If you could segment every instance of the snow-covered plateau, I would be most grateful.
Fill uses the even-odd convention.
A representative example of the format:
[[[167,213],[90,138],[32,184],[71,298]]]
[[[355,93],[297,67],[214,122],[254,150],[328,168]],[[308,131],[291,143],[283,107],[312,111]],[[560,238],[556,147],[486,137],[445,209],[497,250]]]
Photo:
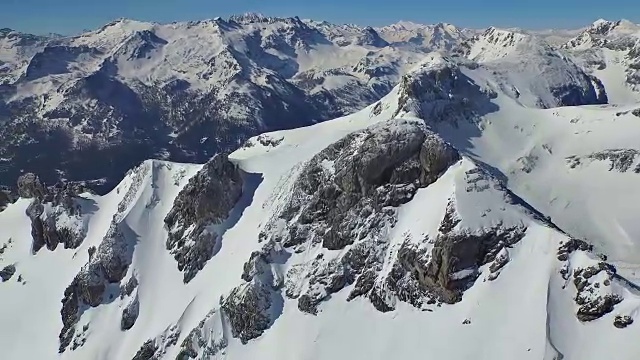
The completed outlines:
[[[0,260],[0,359],[246,360],[439,359],[535,360],[639,359],[640,351],[640,186],[640,24],[599,20],[585,29],[531,32],[515,29],[464,30],[449,24],[423,25],[405,22],[378,28],[248,14],[225,19],[163,25],[123,19],[75,37],[40,37],[0,29],[0,184]]]

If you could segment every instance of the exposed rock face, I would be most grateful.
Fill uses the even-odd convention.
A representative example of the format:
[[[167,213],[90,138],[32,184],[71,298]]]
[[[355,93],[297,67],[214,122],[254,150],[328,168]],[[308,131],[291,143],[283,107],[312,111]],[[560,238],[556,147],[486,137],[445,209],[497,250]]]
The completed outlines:
[[[12,278],[16,271],[16,269],[15,265],[7,265],[9,266],[5,266],[1,271],[0,269],[0,278],[4,283]]]
[[[32,202],[26,211],[32,223],[33,252],[37,252],[45,246],[52,251],[56,249],[61,242],[66,249],[77,248],[82,242],[86,234],[86,224],[83,218],[78,194],[83,191],[82,187],[71,184],[60,183],[52,187],[46,188],[35,174],[29,173],[18,178],[18,194],[24,198],[31,198]],[[60,224],[60,220],[64,220],[65,225]]]
[[[575,302],[577,306],[576,317],[583,322],[587,322],[599,319],[613,311],[616,305],[624,300],[615,290],[614,286],[628,286],[626,280],[617,275],[617,271],[614,266],[603,261],[595,261],[585,255],[593,250],[593,246],[581,240],[571,239],[561,245],[558,251],[558,260],[565,262],[561,272],[564,279],[572,281],[576,291]],[[585,267],[578,267],[572,266],[573,261],[582,263],[593,264]]]
[[[633,324],[634,321],[632,317],[626,315],[622,316],[619,315],[615,317],[614,324],[615,327],[620,329],[625,328],[632,324]]]
[[[75,326],[79,318],[81,309],[83,305],[95,307],[110,299],[104,299],[105,292],[110,284],[119,284],[126,274],[133,251],[133,244],[125,237],[126,226],[116,222],[115,217],[110,228],[92,258],[83,267],[65,291],[61,313],[63,325],[60,335],[60,352],[64,351],[71,341],[75,332]]]
[[[163,358],[168,348],[175,346],[180,336],[180,330],[178,326],[174,325],[167,329],[156,338],[145,341],[131,360],[155,360]]]
[[[131,329],[134,325],[138,317],[139,313],[139,309],[140,305],[137,295],[122,312],[121,321],[121,330],[125,331]]]
[[[587,163],[595,161],[609,161],[609,171],[616,171],[624,173],[630,170],[636,162],[637,157],[640,155],[640,151],[633,149],[609,149],[603,151],[594,153],[587,156],[579,156],[575,155],[567,158],[567,162],[572,169],[577,167],[586,162]],[[640,173],[640,164],[636,164],[633,172]]]
[[[89,249],[89,260],[80,270],[65,291],[62,303],[61,315],[63,326],[59,336],[60,344],[59,353],[64,352],[72,341],[76,331],[76,325],[83,311],[87,306],[96,307],[105,302],[111,301],[119,295],[126,296],[131,295],[137,286],[137,278],[132,275],[125,285],[121,283],[126,275],[132,259],[135,242],[135,238],[125,220],[129,206],[142,186],[143,180],[153,168],[148,164],[144,164],[131,173],[132,182],[118,205],[108,230],[98,247]]]
[[[600,285],[596,276],[602,273],[605,277],[605,281],[610,284],[617,270],[612,265],[602,262],[596,265],[589,267],[576,269],[573,273],[573,282],[576,288],[577,292],[575,300],[579,307],[576,315],[580,321],[586,322],[595,320],[613,311],[614,307],[624,299],[615,293],[607,293],[608,286],[604,284]]]
[[[122,299],[125,296],[130,296],[138,286],[138,281],[136,277],[137,276],[131,276],[124,286],[121,286],[120,291],[120,295]]]
[[[254,281],[245,284],[234,289],[221,305],[222,309],[229,320],[233,336],[240,339],[245,345],[249,340],[259,337],[271,324],[273,319],[270,316],[270,310],[273,304],[273,289],[256,278]]]
[[[297,299],[299,310],[312,314],[317,313],[319,304],[332,294],[351,284],[356,283],[350,299],[368,294],[374,304],[379,303],[376,292],[371,291],[381,269],[388,245],[387,232],[396,223],[396,207],[411,200],[418,189],[427,186],[436,180],[440,174],[459,159],[457,151],[434,134],[426,130],[420,123],[404,120],[392,120],[349,135],[323,150],[306,164],[293,186],[293,193],[280,215],[272,220],[261,234],[261,239],[268,239],[296,252],[322,247],[329,250],[344,250],[343,255],[330,260],[320,256],[308,262],[292,266],[286,275],[284,289],[287,297]],[[275,231],[284,222],[286,226],[284,231]]]
[[[223,228],[225,221],[242,195],[243,184],[241,172],[237,166],[230,162],[223,153],[214,157],[193,177],[176,198],[172,208],[164,220],[170,234],[166,246],[178,263],[179,270],[184,272],[184,283],[190,282],[213,255],[214,249],[220,233],[213,228]]]
[[[228,321],[224,316],[222,311],[211,311],[189,334],[184,340],[181,345],[181,350],[176,360],[203,359],[212,358],[225,348],[228,344],[227,333],[227,325]]]
[[[471,281],[475,279],[478,267],[488,263],[494,261],[501,250],[514,244],[521,240],[526,229],[518,228],[503,228],[498,228],[471,233],[467,232],[456,232],[444,234],[436,240],[429,265],[424,271],[426,284],[438,289],[438,294],[441,300],[447,303],[454,303],[461,300],[461,292],[469,286]],[[470,272],[467,276],[457,275],[464,272]],[[494,268],[500,266],[495,264]],[[503,262],[502,258],[499,263]]]
[[[153,340],[147,340],[136,353],[132,359],[133,360],[151,360],[153,359],[155,354],[158,349],[158,347]]]
[[[4,210],[9,204],[15,202],[16,198],[10,189],[0,186],[0,212]]]
[[[425,64],[421,68],[403,76],[401,80],[399,92],[400,96],[394,116],[403,113],[414,112],[421,118],[429,122],[455,122],[467,118],[472,118],[498,109],[489,101],[498,95],[491,90],[483,88],[476,84],[460,70],[460,66],[453,61],[443,58],[435,58],[433,63]]]
[[[27,173],[19,178],[17,183],[18,191],[19,196],[23,198],[31,198],[42,199],[47,192],[44,186],[40,181],[37,175],[31,173]]]
[[[593,245],[587,243],[587,242],[577,239],[570,239],[570,240],[561,245],[558,250],[557,256],[558,260],[563,261],[567,261],[572,253],[579,250],[582,251],[593,251]]]

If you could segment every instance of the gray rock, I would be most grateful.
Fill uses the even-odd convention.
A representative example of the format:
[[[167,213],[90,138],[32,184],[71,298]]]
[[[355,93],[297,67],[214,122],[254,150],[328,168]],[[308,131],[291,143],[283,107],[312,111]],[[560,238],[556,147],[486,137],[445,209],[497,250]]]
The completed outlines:
[[[196,326],[182,342],[180,353],[175,360],[204,359],[212,358],[228,346],[228,341],[224,333],[219,336],[210,332],[211,327],[224,326],[222,323],[223,320],[217,316],[221,313],[216,310],[208,313],[206,317]]]
[[[122,313],[121,320],[121,330],[125,331],[131,329],[134,325],[138,317],[140,305],[137,295],[125,308]]]
[[[625,328],[632,324],[633,324],[634,321],[632,317],[626,315],[624,316],[617,315],[614,320],[614,325],[615,327],[620,329]]]
[[[619,304],[623,299],[619,296],[615,294],[607,294],[588,301],[584,304],[580,306],[576,314],[578,319],[583,322],[587,322],[592,321],[598,319],[614,310],[615,305]]]
[[[1,271],[0,269],[0,278],[4,283],[12,278],[16,271],[16,269],[15,265],[7,265],[9,266],[5,266]]]
[[[400,113],[407,112],[417,113],[419,117],[428,122],[449,122],[455,124],[461,120],[474,120],[478,115],[497,110],[495,106],[490,103],[491,99],[497,97],[496,93],[490,90],[481,88],[462,72],[457,64],[450,63],[421,71],[417,71],[404,75],[400,81],[398,107],[393,117],[397,117]]]
[[[422,145],[420,152],[420,162],[423,170],[421,181],[422,184],[431,184],[446,170],[453,164],[460,159],[459,153],[450,145],[433,133],[429,133],[426,137]]]
[[[638,156],[640,155],[640,151],[633,149],[611,149],[599,152],[590,155],[589,158],[596,160],[603,161],[609,160],[610,166],[609,170],[611,171],[615,170],[621,172],[625,172],[629,170],[635,161]]]
[[[47,188],[41,183],[36,175],[30,173],[22,176],[18,181],[19,196],[26,198],[33,198],[32,202],[25,212],[31,220],[32,226],[31,232],[33,240],[32,248],[35,253],[45,246],[51,251],[55,250],[59,244],[63,244],[66,249],[77,248],[82,242],[86,234],[86,228],[72,228],[58,223],[58,219],[63,216],[77,219],[81,224],[81,208],[77,201],[78,197],[78,191],[82,191],[82,188],[71,184],[60,184]]]
[[[579,305],[576,315],[579,320],[585,322],[596,320],[613,311],[615,306],[624,299],[616,293],[609,293],[597,283],[590,282],[589,279],[602,272],[606,272],[606,277],[603,282],[605,286],[609,286],[616,275],[616,268],[612,265],[604,262],[600,262],[596,265],[577,269],[573,272],[574,283],[577,293],[575,299],[576,304]],[[585,242],[571,240],[564,246],[570,248],[574,247],[591,248]],[[570,243],[573,245],[566,246]]]
[[[499,254],[491,264],[489,268],[490,272],[495,273],[501,270],[509,261],[509,256],[505,249],[504,251]]]
[[[27,198],[43,199],[47,191],[46,189],[38,177],[38,176],[32,173],[26,173],[18,178],[17,187],[19,196],[23,198]]]
[[[125,297],[126,296],[130,296],[138,286],[139,284],[136,276],[132,275],[129,279],[124,286],[121,286],[120,291],[120,295],[121,299]]]
[[[431,260],[424,272],[424,285],[428,287],[435,287],[434,289],[442,301],[446,303],[455,303],[461,299],[461,293],[475,280],[475,276],[459,279],[454,277],[455,273],[468,269],[477,270],[481,266],[495,260],[497,254],[502,247],[512,245],[520,241],[524,236],[526,229],[522,228],[508,228],[496,227],[477,234],[471,234],[466,232],[445,234],[441,235],[437,238],[431,256]]]
[[[6,187],[0,186],[0,212],[4,210],[8,205],[16,201],[16,197],[12,191]]]
[[[239,338],[244,345],[250,340],[259,337],[271,324],[272,320],[269,311],[272,305],[272,295],[273,291],[270,286],[256,279],[251,282],[247,283],[235,288],[221,304],[221,308],[229,320],[233,337]]]
[[[104,295],[109,285],[120,283],[124,277],[130,264],[134,245],[125,235],[123,231],[124,225],[116,222],[117,214],[103,240],[96,250],[94,256],[82,268],[65,291],[61,313],[63,327],[59,335],[60,343],[60,353],[64,352],[73,337],[76,325],[84,305],[97,307],[107,300]]]
[[[567,261],[571,253],[578,251],[593,251],[593,246],[582,240],[576,239],[571,239],[565,243],[561,244],[558,250],[557,255],[558,260],[563,261]]]
[[[418,305],[426,296],[427,290],[414,279],[410,269],[397,265],[396,278],[391,276],[379,283],[378,275],[385,261],[388,245],[387,232],[396,222],[396,207],[409,202],[419,188],[429,186],[450,166],[460,159],[457,151],[418,122],[406,120],[391,120],[348,135],[321,151],[307,163],[294,183],[291,197],[280,213],[270,221],[260,235],[260,239],[277,242],[294,251],[309,251],[310,247],[323,247],[330,250],[343,250],[343,254],[333,259],[318,258],[292,267],[285,279],[285,292],[287,297],[297,299],[299,310],[316,315],[319,305],[333,294],[355,283],[347,300],[352,300],[359,296],[367,296],[380,311],[390,311],[394,306],[385,301],[389,296]],[[258,268],[265,268],[269,260],[252,261],[245,274]],[[283,221],[286,225],[284,231],[279,230]],[[251,258],[257,260],[257,255]]]
[[[222,225],[242,195],[243,184],[241,170],[235,165],[230,162],[225,154],[220,154],[212,158],[189,182],[177,196],[171,209],[165,219],[169,235],[166,246],[177,261],[179,270],[184,272],[184,283],[189,282],[213,255],[214,248],[220,234],[210,231],[209,227],[213,225]]]
[[[140,348],[136,353],[132,359],[133,360],[155,360],[155,354],[158,349],[158,347],[153,340],[147,340]]]

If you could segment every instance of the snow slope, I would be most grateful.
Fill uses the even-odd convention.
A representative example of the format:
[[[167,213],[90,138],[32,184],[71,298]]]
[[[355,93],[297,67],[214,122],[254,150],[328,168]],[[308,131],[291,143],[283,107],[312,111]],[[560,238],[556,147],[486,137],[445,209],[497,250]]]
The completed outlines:
[[[502,79],[483,67],[432,54],[383,99],[352,115],[308,127],[260,135],[229,156],[243,171],[246,186],[235,209],[237,220],[222,236],[218,250],[194,279],[186,284],[165,244],[168,235],[163,221],[179,193],[202,166],[148,160],[132,171],[107,196],[83,195],[84,213],[90,216],[87,237],[78,249],[32,252],[29,220],[25,213],[30,201],[23,198],[0,213],[1,244],[7,243],[0,265],[16,264],[16,275],[0,285],[0,348],[5,358],[119,359],[150,358],[174,359],[188,347],[198,359],[412,359],[426,356],[450,359],[636,359],[640,353],[635,341],[640,334],[637,324],[620,330],[613,326],[616,315],[637,318],[640,299],[633,276],[640,258],[633,215],[637,208],[635,181],[636,156],[608,150],[633,148],[639,129],[634,107],[592,106],[539,109],[527,107],[503,91]],[[323,151],[348,138],[356,156],[374,154],[365,141],[388,131],[399,139],[417,130],[438,135],[458,149],[461,157],[427,185],[417,188],[412,197],[392,209],[391,223],[340,250],[331,250],[309,239],[293,247],[277,243],[275,251],[285,259],[262,265],[271,270],[245,280],[249,259],[265,245],[262,232],[273,240],[278,235],[269,226],[284,213],[309,166]],[[333,279],[340,274],[331,265],[370,240],[382,253],[373,290],[383,293],[390,311],[379,311],[372,294],[350,298],[358,283],[349,283],[323,297],[314,316],[301,310],[300,300],[283,295],[283,288],[265,290],[274,298],[264,310],[259,297],[243,312],[266,316],[273,321],[256,336],[243,342],[236,333],[231,301],[251,301],[254,289],[263,279],[293,281],[310,291],[323,284],[323,275]],[[60,302],[69,283],[89,259],[89,248],[100,244],[113,220],[126,229],[126,242],[134,247],[123,285],[134,275],[140,283],[131,294],[104,298],[98,306],[82,308],[72,346],[59,356]],[[512,232],[517,235],[495,248],[494,258],[446,274],[450,281],[465,283],[460,301],[420,302],[420,307],[403,299],[401,289],[417,275],[407,269],[405,282],[389,282],[395,269],[404,269],[402,251],[409,249],[430,260],[414,263],[417,272],[434,261],[447,236],[459,236],[472,244],[484,237]],[[587,246],[572,242],[571,237],[585,237],[622,265],[620,278]],[[590,321],[579,321],[583,306],[600,303],[608,295],[617,303]],[[137,296],[140,314],[129,331],[120,330],[121,312]],[[325,158],[318,169],[331,180],[341,169]],[[309,271],[299,279],[293,276],[300,265]],[[148,357],[138,350],[150,339]],[[295,226],[301,219],[282,226]]]
[[[609,95],[609,102],[615,104],[626,104],[640,101],[640,90],[638,86],[638,68],[640,44],[640,26],[627,20],[611,21],[600,19],[587,28],[575,37],[565,43],[562,47],[568,51],[569,55],[585,68],[591,70],[596,77],[601,79],[605,86]]]

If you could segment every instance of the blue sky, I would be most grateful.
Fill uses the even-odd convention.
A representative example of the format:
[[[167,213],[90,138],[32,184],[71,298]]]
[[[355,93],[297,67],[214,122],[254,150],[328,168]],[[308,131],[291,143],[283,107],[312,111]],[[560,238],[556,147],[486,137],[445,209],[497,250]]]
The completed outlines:
[[[204,19],[218,16],[225,17],[235,13],[261,12],[267,15],[288,16],[298,15],[303,18],[310,18],[339,23],[352,23],[377,26],[404,20],[426,23],[449,22],[459,26],[482,28],[492,25],[505,27],[516,26],[533,29],[553,28],[574,28],[583,26],[599,18],[615,20],[625,18],[640,24],[640,0],[493,0],[437,0],[280,0],[0,0],[0,28],[7,27],[26,32],[72,34],[87,29],[94,29],[116,18],[125,17],[148,21],[166,22]]]

